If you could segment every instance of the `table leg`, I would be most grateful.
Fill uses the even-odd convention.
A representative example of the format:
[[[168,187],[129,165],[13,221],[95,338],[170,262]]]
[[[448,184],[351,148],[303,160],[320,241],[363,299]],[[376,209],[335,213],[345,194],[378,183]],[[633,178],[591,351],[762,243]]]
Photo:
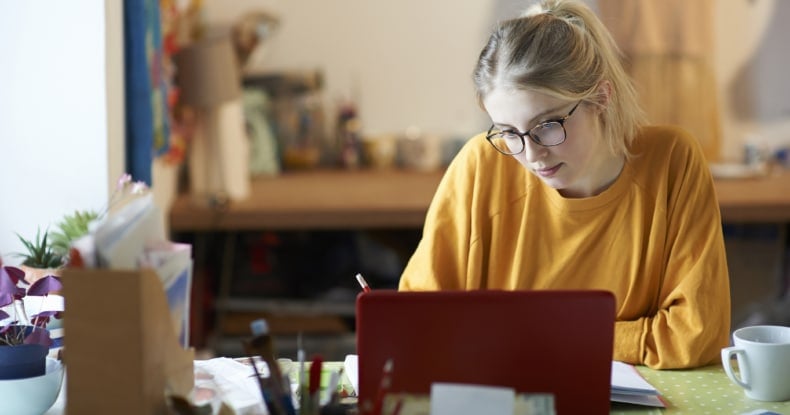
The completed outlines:
[[[196,233],[194,239],[192,287],[190,310],[191,319],[190,328],[190,343],[194,348],[199,349],[205,347],[206,341],[205,297],[207,288],[206,279],[206,263],[207,239],[210,237],[205,233]]]
[[[780,260],[780,277],[781,279],[780,284],[785,302],[790,304],[790,223],[785,223],[780,228],[780,233],[779,237],[782,242]]]
[[[227,307],[227,303],[230,297],[230,293],[232,280],[235,255],[236,233],[226,231],[223,244],[223,253],[221,261],[221,269],[219,277],[218,297],[215,303],[215,334],[218,339],[222,337],[224,332],[224,324]]]

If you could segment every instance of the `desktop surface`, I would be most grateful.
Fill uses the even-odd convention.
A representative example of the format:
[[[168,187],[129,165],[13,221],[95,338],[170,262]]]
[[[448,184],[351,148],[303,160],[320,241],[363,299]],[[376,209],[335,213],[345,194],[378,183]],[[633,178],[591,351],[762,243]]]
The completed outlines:
[[[676,370],[657,370],[637,365],[637,370],[654,386],[661,392],[664,400],[667,404],[667,408],[652,408],[634,405],[613,404],[610,413],[614,415],[639,414],[659,414],[668,415],[672,414],[715,415],[725,414],[740,415],[746,415],[758,410],[769,411],[779,414],[790,415],[790,401],[780,402],[766,402],[758,401],[747,398],[742,389],[731,382],[724,372],[721,363],[694,369]]]
[[[741,388],[733,384],[727,377],[720,364],[700,368],[681,370],[656,370],[637,365],[637,370],[653,385],[660,391],[668,408],[655,408],[626,404],[611,404],[609,411],[611,415],[654,415],[691,414],[696,415],[713,414],[718,415],[722,414],[743,415],[758,410],[771,411],[780,414],[790,415],[790,401],[780,402],[761,402],[748,399]],[[44,415],[63,415],[65,411],[65,394],[66,384],[64,383],[58,401]],[[345,374],[342,379],[345,389],[349,391],[351,387]],[[328,366],[338,368],[342,366],[342,362],[328,362]],[[253,381],[249,377],[242,381]]]

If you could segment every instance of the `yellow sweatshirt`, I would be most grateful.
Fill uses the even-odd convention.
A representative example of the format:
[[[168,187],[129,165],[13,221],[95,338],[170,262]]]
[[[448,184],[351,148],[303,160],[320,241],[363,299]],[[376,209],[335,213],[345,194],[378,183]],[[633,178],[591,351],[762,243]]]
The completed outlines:
[[[729,281],[719,209],[711,176],[698,144],[686,131],[672,127],[644,127],[629,149],[634,156],[627,161],[618,179],[603,193],[589,198],[564,198],[514,160],[495,151],[482,135],[472,138],[457,155],[440,183],[427,214],[422,239],[401,276],[399,290],[503,289],[508,290],[565,289],[605,289],[613,292],[617,300],[613,359],[654,368],[683,368],[703,365],[719,360],[720,349],[728,344],[730,319]]]

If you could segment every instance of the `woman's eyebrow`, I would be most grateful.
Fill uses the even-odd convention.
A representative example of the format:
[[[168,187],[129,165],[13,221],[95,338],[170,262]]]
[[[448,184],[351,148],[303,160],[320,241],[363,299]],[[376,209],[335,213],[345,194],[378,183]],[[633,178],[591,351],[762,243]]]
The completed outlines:
[[[568,104],[561,104],[560,106],[543,111],[532,118],[528,121],[527,125],[532,125],[536,124],[538,119],[545,117],[550,114],[555,113],[561,110],[563,106]],[[494,125],[500,127],[511,128],[517,130],[519,130],[514,126],[506,123],[502,123],[494,121],[493,122]]]

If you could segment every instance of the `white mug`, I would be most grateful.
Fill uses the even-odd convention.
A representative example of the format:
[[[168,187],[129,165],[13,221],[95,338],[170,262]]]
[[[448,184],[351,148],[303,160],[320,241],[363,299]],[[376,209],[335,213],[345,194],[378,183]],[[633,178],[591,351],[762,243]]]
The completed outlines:
[[[783,401],[790,400],[790,327],[765,325],[746,327],[736,330],[733,334],[733,340],[734,346],[723,348],[721,352],[722,364],[727,375],[733,382],[742,387],[749,398],[762,401]],[[738,376],[732,366],[732,357],[737,356],[738,368]]]

